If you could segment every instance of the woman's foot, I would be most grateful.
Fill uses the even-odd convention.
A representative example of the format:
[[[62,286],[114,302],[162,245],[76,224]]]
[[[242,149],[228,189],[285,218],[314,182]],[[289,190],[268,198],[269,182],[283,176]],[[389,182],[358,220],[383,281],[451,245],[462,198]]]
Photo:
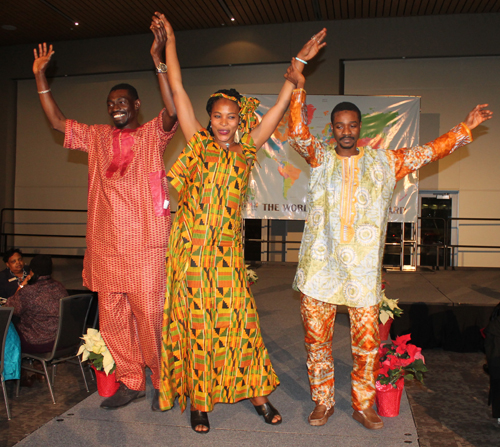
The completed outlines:
[[[252,398],[250,400],[254,406],[256,410],[259,415],[263,416],[265,422],[272,425],[276,425],[281,424],[282,420],[281,416],[277,409],[269,402],[268,398],[263,396]]]
[[[210,428],[208,417],[208,413],[196,410],[191,407],[191,426],[194,431],[201,434],[205,434],[209,432]]]

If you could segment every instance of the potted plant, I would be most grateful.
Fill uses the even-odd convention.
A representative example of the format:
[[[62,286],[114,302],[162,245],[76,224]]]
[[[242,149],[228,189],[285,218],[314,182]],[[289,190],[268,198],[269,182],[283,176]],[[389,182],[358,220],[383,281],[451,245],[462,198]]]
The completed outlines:
[[[398,306],[398,299],[387,298],[385,294],[385,290],[383,288],[382,293],[382,300],[379,307],[379,328],[380,340],[383,341],[387,340],[389,338],[389,334],[390,328],[395,317],[399,317],[404,311]]]
[[[252,285],[258,281],[258,277],[254,270],[250,269],[250,264],[246,265],[245,266],[246,270],[246,274],[248,285]]]
[[[85,342],[79,347],[78,355],[82,355],[82,361],[88,361],[95,372],[97,381],[98,391],[101,396],[106,397],[110,397],[117,391],[119,384],[116,380],[115,372],[116,366],[114,360],[105,343],[99,331],[92,328],[88,328],[87,333],[82,338]]]
[[[392,417],[399,415],[399,410],[401,397],[404,386],[404,378],[411,380],[414,378],[423,383],[423,375],[427,370],[424,357],[421,352],[422,349],[413,344],[408,343],[411,338],[411,334],[401,336],[397,336],[395,341],[382,345],[379,350],[380,360],[380,368],[376,383],[376,395],[377,411],[381,416]]]

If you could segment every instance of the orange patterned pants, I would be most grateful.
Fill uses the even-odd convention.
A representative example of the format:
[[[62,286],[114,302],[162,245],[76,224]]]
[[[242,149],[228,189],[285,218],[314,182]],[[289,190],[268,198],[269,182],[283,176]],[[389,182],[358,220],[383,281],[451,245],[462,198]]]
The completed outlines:
[[[116,378],[132,390],[145,390],[146,385],[145,366],[149,367],[152,373],[151,378],[154,388],[159,389],[160,370],[161,338],[161,329],[163,316],[164,296],[163,292],[150,292],[144,293],[99,293],[99,319],[101,334],[116,364]]]
[[[317,404],[322,404],[330,408],[335,404],[334,393],[335,384],[334,375],[334,363],[332,353],[332,343],[337,306],[317,300],[302,294],[301,299],[301,313],[305,331],[305,343],[307,354],[307,364],[312,400]],[[379,344],[378,316],[379,304],[365,308],[349,308],[351,342],[353,359],[353,369],[351,375],[351,383],[352,407],[359,412],[372,407],[375,401],[375,383],[379,367],[379,358],[378,354]]]

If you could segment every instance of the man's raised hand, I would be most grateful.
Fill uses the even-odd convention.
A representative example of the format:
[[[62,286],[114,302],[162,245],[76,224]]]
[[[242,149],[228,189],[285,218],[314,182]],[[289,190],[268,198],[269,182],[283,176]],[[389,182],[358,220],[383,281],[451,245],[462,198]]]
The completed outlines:
[[[491,119],[493,115],[492,111],[485,109],[489,104],[479,104],[473,109],[469,113],[464,121],[464,122],[468,127],[471,131],[473,129],[485,121]]]
[[[153,17],[153,21],[158,25],[164,27],[167,37],[167,39],[174,36],[173,28],[172,27],[170,23],[162,13],[156,12],[155,13]]]
[[[150,51],[153,56],[161,57],[164,50],[167,39],[167,35],[164,26],[160,22],[156,16],[153,16],[153,19],[150,28],[153,33],[155,38]]]
[[[287,80],[294,84],[296,88],[303,88],[305,83],[305,78],[303,74],[297,68],[297,63],[295,58],[294,58],[291,63],[292,64],[288,67],[287,71],[284,76]]]
[[[34,55],[33,72],[35,75],[39,74],[44,73],[51,58],[54,53],[52,44],[47,50],[47,43],[42,43],[44,44],[39,44],[38,49],[34,48]]]

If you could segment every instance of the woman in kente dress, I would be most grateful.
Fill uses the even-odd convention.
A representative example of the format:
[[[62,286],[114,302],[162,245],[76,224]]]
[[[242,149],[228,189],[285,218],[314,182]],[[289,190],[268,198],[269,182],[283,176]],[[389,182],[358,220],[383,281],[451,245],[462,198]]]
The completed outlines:
[[[156,13],[151,26],[166,33],[167,41],[166,48],[167,74],[182,131],[188,143],[169,173],[168,178],[179,194],[178,210],[171,230],[166,269],[167,282],[163,329],[160,398],[160,407],[164,410],[171,409],[177,396],[183,412],[190,398],[191,426],[196,432],[207,433],[209,429],[208,413],[215,403],[232,403],[248,398],[268,424],[279,424],[282,420],[280,414],[270,403],[267,397],[279,383],[262,339],[255,302],[247,283],[241,232],[242,221],[241,210],[246,194],[249,176],[259,148],[266,142],[281,120],[288,106],[294,85],[286,80],[275,104],[258,123],[254,112],[259,103],[257,99],[240,96],[236,90],[222,90],[212,95],[206,104],[210,122],[204,129],[195,116],[191,102],[183,86],[172,27],[162,14]],[[296,58],[306,61],[315,56],[321,47],[327,30],[322,30],[303,47]]]

